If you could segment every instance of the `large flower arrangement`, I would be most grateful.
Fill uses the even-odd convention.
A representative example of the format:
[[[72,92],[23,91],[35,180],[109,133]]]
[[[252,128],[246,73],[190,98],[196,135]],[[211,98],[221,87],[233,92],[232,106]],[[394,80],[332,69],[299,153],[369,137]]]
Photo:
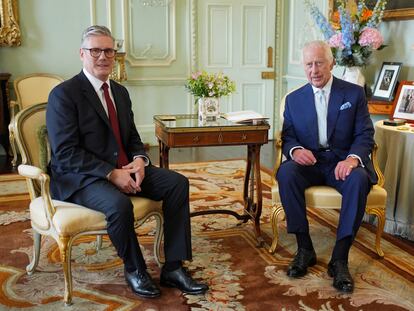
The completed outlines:
[[[350,7],[346,7],[346,0],[335,0],[338,10],[334,12],[329,22],[316,6],[308,0],[304,1],[308,7],[312,17],[324,36],[331,48],[337,64],[341,66],[351,67],[352,66],[365,66],[368,62],[373,50],[378,50],[383,48],[383,38],[377,27],[381,23],[387,0],[377,0],[375,7],[371,10],[367,8],[364,0],[359,0],[356,6]]]
[[[186,89],[197,98],[206,97],[213,97],[217,98],[228,95],[235,91],[235,85],[234,81],[231,81],[228,76],[223,75],[222,73],[210,74],[204,71],[199,71],[192,74],[187,80]]]

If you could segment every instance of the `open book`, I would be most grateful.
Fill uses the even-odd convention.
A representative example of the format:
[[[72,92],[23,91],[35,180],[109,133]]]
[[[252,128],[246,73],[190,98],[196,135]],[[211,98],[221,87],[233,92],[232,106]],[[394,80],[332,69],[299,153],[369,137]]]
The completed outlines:
[[[266,120],[270,118],[265,117],[259,113],[249,110],[246,110],[242,111],[230,112],[220,115],[224,118],[230,121],[240,123],[257,123]]]

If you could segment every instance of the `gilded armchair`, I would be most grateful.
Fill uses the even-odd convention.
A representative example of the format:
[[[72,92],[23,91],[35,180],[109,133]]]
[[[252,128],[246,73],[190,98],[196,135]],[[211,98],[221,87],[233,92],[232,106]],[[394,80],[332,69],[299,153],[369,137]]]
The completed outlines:
[[[50,156],[50,150],[47,140],[47,132],[45,124],[46,103],[34,105],[22,110],[16,115],[13,125],[16,131],[16,139],[22,158],[22,163],[18,168],[19,174],[26,177],[31,201],[29,208],[34,242],[32,259],[26,269],[30,276],[38,266],[42,235],[50,236],[55,240],[59,247],[64,276],[64,301],[66,305],[70,305],[72,300],[71,250],[75,240],[81,236],[90,235],[101,236],[107,234],[106,227],[106,222],[104,214],[82,206],[52,199],[49,190],[49,177],[44,168],[47,164]],[[135,229],[152,217],[156,220],[156,231],[154,239],[154,254],[156,262],[160,265],[161,261],[161,243],[163,232],[163,224],[162,203],[139,197],[131,197],[134,208]],[[97,246],[99,250],[101,240],[98,240]]]
[[[15,131],[13,127],[14,119],[15,115],[21,110],[26,108],[32,105],[47,102],[50,91],[57,85],[63,81],[63,78],[56,75],[41,73],[35,73],[16,78],[14,81],[14,89],[17,99],[16,101],[10,101],[9,108],[10,113],[9,136],[10,145],[13,158],[12,161],[12,165],[16,167],[17,161],[17,149],[15,141]]]
[[[378,177],[378,183],[373,186],[368,196],[365,213],[377,216],[377,225],[375,245],[375,249],[380,257],[384,256],[381,246],[381,238],[385,223],[385,215],[387,192],[383,187],[384,183],[384,176],[379,168],[376,155],[378,146],[375,144],[371,154],[371,158]],[[279,240],[278,223],[279,219],[284,218],[284,212],[279,195],[279,188],[275,176],[278,169],[283,160],[281,132],[279,131],[275,145],[276,151],[276,161],[272,177],[272,209],[271,220],[273,235],[273,240],[269,252],[273,254],[275,251]],[[342,198],[341,194],[334,188],[327,186],[312,186],[305,191],[305,196],[306,206],[311,208],[332,209],[340,209]],[[286,94],[281,103],[281,109],[283,112]]]

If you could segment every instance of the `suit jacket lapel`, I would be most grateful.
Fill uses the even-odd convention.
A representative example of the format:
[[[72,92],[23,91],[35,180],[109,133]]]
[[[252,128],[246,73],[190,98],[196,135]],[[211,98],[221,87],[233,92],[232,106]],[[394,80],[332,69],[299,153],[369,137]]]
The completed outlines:
[[[99,98],[95,91],[95,90],[83,72],[82,71],[79,75],[79,76],[82,82],[83,92],[84,96],[86,97],[93,108],[97,113],[109,127],[111,127],[108,116],[107,115]]]
[[[304,123],[308,125],[308,130],[311,134],[313,145],[317,147],[319,145],[318,126],[317,114],[316,109],[315,102],[315,98],[312,86],[309,83],[308,86],[303,95],[304,95],[303,106],[303,111],[305,115],[308,120]],[[311,103],[308,102],[311,101]]]
[[[343,102],[344,94],[342,88],[338,79],[334,77],[331,90],[328,107],[327,126],[327,137],[328,141],[333,133],[339,113],[340,106],[341,106]]]

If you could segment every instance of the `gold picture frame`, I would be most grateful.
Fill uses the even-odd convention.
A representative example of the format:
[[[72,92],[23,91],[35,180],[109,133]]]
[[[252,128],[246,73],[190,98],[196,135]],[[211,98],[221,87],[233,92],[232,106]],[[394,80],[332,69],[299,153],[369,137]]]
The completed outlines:
[[[393,108],[389,119],[404,119],[408,123],[414,123],[414,81],[400,81],[396,96],[393,103]]]
[[[414,5],[413,1],[399,0],[388,0],[384,13],[383,18],[384,21],[414,19]],[[329,0],[329,10],[330,17],[333,12],[337,9],[335,5],[336,1],[334,0]],[[377,0],[366,0],[366,5],[371,9],[374,7]],[[352,2],[356,3],[358,0],[348,0],[348,2]]]
[[[400,0],[388,0],[384,14],[383,18],[385,21],[390,20],[399,20],[414,19],[414,4],[412,1]]]
[[[21,34],[19,24],[18,9],[17,0],[0,0],[0,46],[8,46],[8,47],[21,45]]]

